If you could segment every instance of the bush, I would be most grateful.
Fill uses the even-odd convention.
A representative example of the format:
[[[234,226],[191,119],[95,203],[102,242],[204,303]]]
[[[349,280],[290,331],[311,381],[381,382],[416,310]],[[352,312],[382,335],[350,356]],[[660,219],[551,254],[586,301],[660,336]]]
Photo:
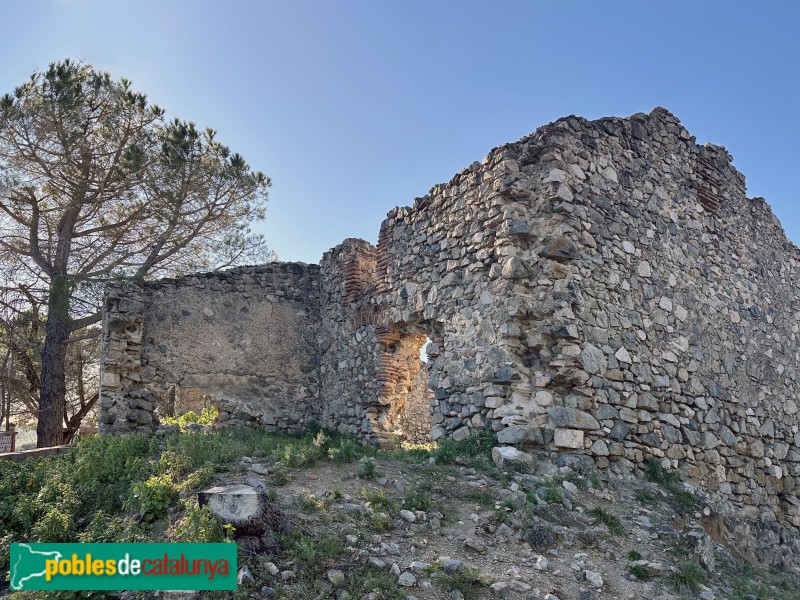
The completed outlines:
[[[149,523],[156,520],[165,514],[167,509],[178,494],[178,490],[168,475],[154,475],[144,482],[134,483],[133,488],[133,505],[138,507],[138,511],[142,521]]]
[[[183,428],[189,424],[196,424],[201,426],[205,426],[213,424],[219,415],[218,409],[211,407],[202,409],[199,416],[194,411],[189,411],[177,417],[162,417],[162,422],[167,425],[177,425]]]
[[[170,529],[167,534],[169,541],[174,542],[205,543],[232,542],[234,528],[230,525],[225,525],[213,515],[207,506],[200,507],[196,500],[188,500],[183,503],[184,512],[182,516]]]
[[[102,528],[111,526],[118,531],[125,529],[107,515],[122,513],[134,481],[148,479],[154,472],[154,463],[150,461],[158,447],[140,434],[122,436],[94,436],[81,438],[67,453],[21,463],[0,462],[0,528],[8,542],[70,542],[100,538]],[[0,571],[8,569],[8,555],[4,552],[0,557]]]
[[[372,480],[376,479],[379,475],[376,467],[374,461],[364,456],[359,462],[359,466],[358,477],[365,480]]]

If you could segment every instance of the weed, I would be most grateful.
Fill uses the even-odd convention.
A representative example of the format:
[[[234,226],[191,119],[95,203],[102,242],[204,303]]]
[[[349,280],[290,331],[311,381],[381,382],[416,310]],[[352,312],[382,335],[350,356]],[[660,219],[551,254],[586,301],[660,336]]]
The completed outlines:
[[[365,480],[372,480],[376,479],[379,475],[374,461],[366,457],[362,457],[359,462],[359,466],[358,477]]]
[[[563,502],[563,498],[562,493],[556,486],[550,486],[546,488],[543,499],[546,503],[551,504],[559,504]]]
[[[647,570],[644,566],[640,565],[631,565],[629,568],[629,572],[638,580],[643,581],[647,580],[649,577]]]
[[[661,485],[670,494],[671,502],[676,511],[683,514],[691,512],[696,509],[696,500],[694,495],[682,488],[680,484],[680,474],[676,471],[669,471],[663,468],[660,461],[652,458],[648,463],[647,471],[646,475],[648,479]]]
[[[392,530],[392,519],[388,514],[381,512],[373,512],[367,515],[367,525],[370,530],[380,533]]]
[[[271,474],[271,480],[273,484],[278,486],[282,486],[288,483],[291,479],[289,472],[284,466],[280,465],[274,469],[274,470]]]
[[[224,524],[213,515],[207,506],[200,507],[195,500],[186,500],[183,504],[184,511],[182,517],[167,531],[167,539],[172,542],[213,543],[226,541],[231,542],[235,532],[232,526]]]
[[[311,496],[303,495],[299,495],[296,499],[296,503],[300,511],[306,514],[309,514],[324,509],[325,505],[323,500]]]
[[[405,600],[407,597],[407,592],[400,587],[397,582],[397,577],[390,572],[380,570],[368,564],[362,571],[349,573],[346,579],[345,584],[346,589],[353,593],[353,596],[357,598],[366,597],[374,597],[383,600]]]
[[[132,502],[137,508],[142,521],[149,523],[163,516],[172,502],[177,496],[178,492],[177,488],[168,475],[154,475],[144,482],[134,483],[133,488]]]
[[[502,523],[508,524],[510,522],[510,518],[507,512],[501,509],[497,509],[494,513],[494,517],[497,522]]]
[[[658,502],[659,498],[655,493],[644,490],[638,490],[635,494],[636,500],[641,503],[646,505],[650,505],[654,504]]]
[[[443,589],[449,592],[456,590],[461,593],[462,597],[466,600],[476,600],[480,595],[482,589],[488,585],[486,581],[481,577],[480,572],[476,569],[462,565],[453,573],[438,572],[434,577],[435,583]]]
[[[312,582],[321,578],[326,564],[334,564],[342,560],[345,556],[345,546],[343,540],[337,536],[324,536],[320,538],[315,538],[295,528],[291,533],[281,535],[278,539],[279,545],[285,557],[294,561],[299,568],[295,569],[299,577],[304,578]]]
[[[411,511],[428,511],[431,507],[431,497],[428,489],[424,486],[420,486],[408,494],[403,501],[403,507]]]
[[[388,498],[383,490],[379,490],[374,492],[368,492],[366,489],[362,490],[362,494],[372,508],[376,510],[387,509],[394,509],[394,502],[389,498]]]
[[[647,467],[646,476],[648,480],[659,484],[666,487],[680,482],[680,478],[679,473],[675,471],[669,471],[664,468],[659,460],[655,459],[649,459]]]
[[[367,452],[367,448],[353,438],[343,437],[338,439],[328,448],[327,453],[328,457],[336,464],[350,463],[363,456]]]
[[[455,441],[450,438],[443,440],[431,454],[437,464],[450,464],[454,462],[457,457],[473,457],[484,456],[491,461],[491,451],[495,444],[495,434],[489,429],[482,429],[465,440]]]
[[[697,563],[693,561],[688,561],[683,563],[679,569],[671,573],[669,578],[677,590],[689,590],[692,592],[696,592],[702,582],[706,579],[707,575],[704,569]]]
[[[333,500],[337,502],[341,502],[344,498],[344,496],[342,492],[337,488],[335,488],[332,492],[332,496]]]
[[[642,559],[642,555],[637,551],[636,550],[632,550],[628,552],[627,556],[629,560],[633,561],[637,561]]]
[[[622,534],[625,531],[619,518],[613,515],[602,507],[596,506],[588,511],[588,514],[596,518],[598,522],[605,524],[613,534],[618,535]]]
[[[171,417],[162,417],[162,422],[167,425],[178,425],[182,428],[189,424],[195,424],[205,426],[214,423],[219,415],[219,413],[215,408],[211,407],[202,409],[199,415],[192,411],[189,411],[175,418]]]

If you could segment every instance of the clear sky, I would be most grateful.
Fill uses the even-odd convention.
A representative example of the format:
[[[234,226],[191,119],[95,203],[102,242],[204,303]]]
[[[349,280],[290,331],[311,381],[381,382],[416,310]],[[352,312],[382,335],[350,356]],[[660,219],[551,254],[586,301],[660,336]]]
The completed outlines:
[[[735,166],[747,176],[748,195],[766,197],[794,243],[800,243],[800,2],[676,1],[512,1],[374,0],[354,1],[0,0],[0,93],[8,92],[51,61],[71,57],[128,78],[171,115],[217,129],[219,139],[273,179],[267,221],[256,225],[282,260],[317,262],[324,251],[350,236],[375,241],[385,213],[396,205],[407,205],[498,145],[515,140],[564,115],[576,114],[590,118],[646,112],[659,105],[670,109],[698,139],[723,145],[733,154]]]

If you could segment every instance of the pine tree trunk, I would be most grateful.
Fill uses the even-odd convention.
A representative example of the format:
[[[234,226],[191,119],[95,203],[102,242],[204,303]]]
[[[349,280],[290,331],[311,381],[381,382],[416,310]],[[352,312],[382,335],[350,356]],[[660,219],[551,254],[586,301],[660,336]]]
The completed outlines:
[[[45,340],[42,355],[41,381],[37,435],[37,444],[39,448],[59,445],[63,444],[63,420],[65,412],[66,380],[65,374],[66,344],[70,334],[70,319],[68,309],[69,290],[66,275],[53,276],[50,288]]]

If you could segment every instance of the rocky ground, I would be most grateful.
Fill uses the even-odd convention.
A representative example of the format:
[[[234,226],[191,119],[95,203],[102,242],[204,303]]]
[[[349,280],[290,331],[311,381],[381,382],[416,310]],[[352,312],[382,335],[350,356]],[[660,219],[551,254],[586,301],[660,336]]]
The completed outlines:
[[[720,525],[698,496],[655,469],[648,479],[611,479],[577,458],[564,457],[558,465],[494,453],[495,465],[485,457],[456,456],[443,465],[419,455],[416,460],[404,453],[385,453],[344,464],[321,460],[308,468],[290,468],[262,457],[243,457],[238,468],[222,475],[220,484],[246,483],[263,491],[281,509],[292,524],[292,534],[240,539],[240,597],[321,598],[376,600],[386,598],[448,599],[495,598],[546,600],[636,599],[665,600],[694,597],[708,599],[800,598],[800,577],[779,568],[753,567],[736,557],[732,548],[719,545]]]

